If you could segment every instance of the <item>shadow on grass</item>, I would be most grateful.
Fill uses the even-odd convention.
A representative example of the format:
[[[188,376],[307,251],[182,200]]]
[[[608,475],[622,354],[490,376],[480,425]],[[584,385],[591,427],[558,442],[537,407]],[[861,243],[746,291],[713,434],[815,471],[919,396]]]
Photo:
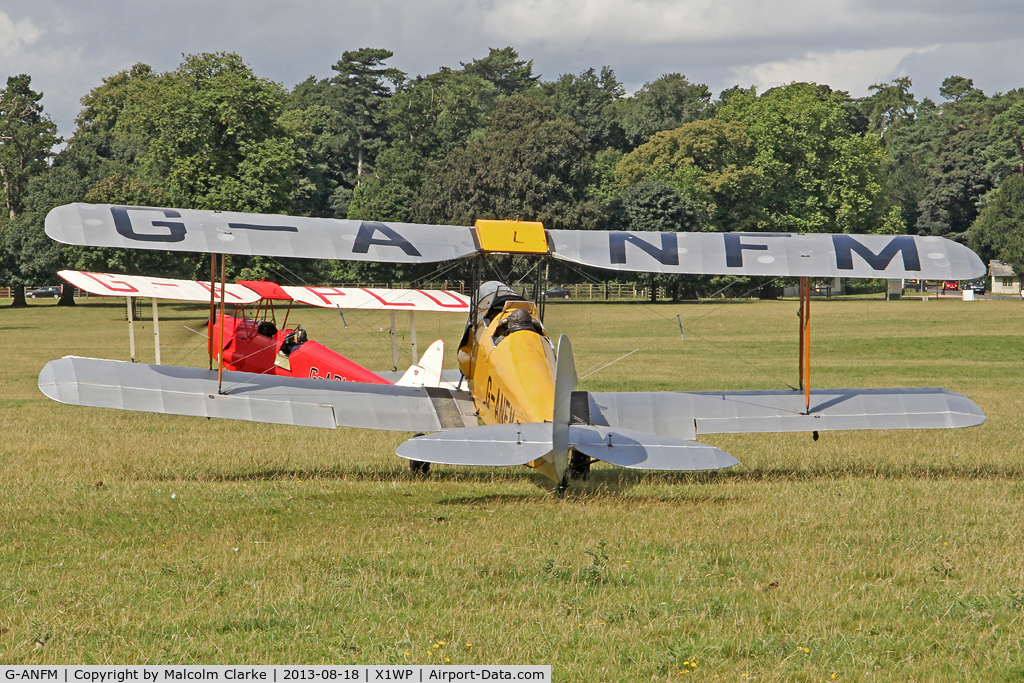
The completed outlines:
[[[849,478],[868,479],[941,479],[1024,480],[1024,468],[998,465],[969,466],[927,465],[911,465],[901,468],[881,468],[869,466],[852,465],[848,466],[785,468],[753,468],[733,471],[729,470],[719,474],[722,480],[735,481],[767,481],[806,480]]]
[[[1024,468],[1005,466],[927,466],[913,465],[902,468],[881,468],[854,465],[846,466],[755,468],[705,472],[651,472],[608,467],[594,468],[586,481],[571,480],[565,500],[594,500],[606,498],[700,504],[723,503],[737,498],[731,494],[724,495],[719,487],[724,484],[750,482],[822,481],[839,479],[914,480],[1024,480]],[[524,469],[457,468],[449,469],[435,466],[427,478],[404,469],[357,470],[339,466],[330,468],[270,468],[233,472],[199,472],[136,474],[136,480],[214,482],[304,481],[348,481],[491,485],[527,483],[536,488],[536,493],[492,493],[438,499],[441,504],[464,505],[525,502],[557,497],[554,482],[539,473]],[[643,492],[644,487],[697,486],[714,493],[703,494],[690,491],[685,493]]]
[[[506,504],[528,502],[535,502],[542,498],[541,494],[519,494],[512,493],[508,494],[488,494],[477,496],[461,496],[439,499],[437,503],[443,505],[462,505],[466,506],[500,504]]]

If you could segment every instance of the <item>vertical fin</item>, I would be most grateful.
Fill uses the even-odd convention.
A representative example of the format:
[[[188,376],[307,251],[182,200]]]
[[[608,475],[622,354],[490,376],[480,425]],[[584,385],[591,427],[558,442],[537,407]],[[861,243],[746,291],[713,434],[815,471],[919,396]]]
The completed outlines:
[[[417,364],[413,364],[395,384],[401,386],[439,387],[442,373],[444,346],[443,340],[439,339],[430,346]]]
[[[563,481],[568,464],[569,428],[571,417],[571,398],[578,381],[571,344],[567,336],[563,334],[559,338],[556,359],[552,435],[553,448],[552,453],[554,466],[559,484]]]

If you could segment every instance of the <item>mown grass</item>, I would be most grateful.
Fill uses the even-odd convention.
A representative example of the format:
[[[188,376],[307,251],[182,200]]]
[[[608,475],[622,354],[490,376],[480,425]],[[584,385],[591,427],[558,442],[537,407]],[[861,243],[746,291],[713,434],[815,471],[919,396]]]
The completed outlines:
[[[127,358],[123,306],[92,301],[69,311],[46,302],[21,311],[0,307],[0,325],[8,331],[0,374],[2,496],[0,508],[0,663],[188,663],[548,663],[562,681],[691,680],[1018,680],[1024,677],[1024,487],[1020,301],[871,301],[814,303],[812,386],[943,386],[971,395],[990,417],[986,425],[968,430],[843,433],[705,437],[741,460],[733,470],[706,474],[646,474],[597,465],[591,478],[558,501],[546,480],[528,471],[437,467],[428,481],[414,479],[392,450],[408,435],[354,430],[317,430],[77,408],[48,401],[35,387],[43,363],[65,354]],[[688,305],[552,304],[547,326],[571,334],[580,376],[640,348],[582,381],[590,390],[634,390],[782,388],[796,376],[796,304],[788,301]],[[347,330],[336,315],[303,310],[295,314],[316,338],[374,369],[391,366],[386,315],[347,315]],[[201,308],[161,306],[164,363],[205,365],[204,342],[192,333],[206,316]],[[451,360],[463,320],[418,315],[420,347],[442,334]],[[152,359],[151,327],[137,329],[140,359]],[[683,318],[686,341],[680,340],[676,314]]]

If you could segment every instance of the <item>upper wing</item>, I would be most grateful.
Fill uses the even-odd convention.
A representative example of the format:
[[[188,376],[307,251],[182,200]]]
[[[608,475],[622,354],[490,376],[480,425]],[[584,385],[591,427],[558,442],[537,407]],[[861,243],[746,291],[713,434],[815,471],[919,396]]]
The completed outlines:
[[[981,424],[987,419],[977,404],[962,394],[939,388],[894,388],[890,389],[863,389],[811,390],[811,414],[806,414],[804,392],[785,391],[684,392],[574,392],[572,400],[573,422],[637,430],[691,440],[699,434],[880,429],[926,429],[967,427]]]
[[[212,211],[109,205],[71,204],[52,209],[46,217],[45,232],[55,241],[77,245],[247,255],[255,255],[403,263],[435,262],[456,259],[476,253],[477,249],[470,227],[424,225]]]
[[[549,254],[565,261],[614,270],[690,274],[879,278],[972,279],[986,274],[982,260],[968,248],[941,237],[830,234],[625,232],[570,230],[544,230],[540,223],[493,221],[477,221],[477,227],[406,224],[225,212],[108,205],[71,204],[53,209],[46,218],[46,234],[60,242],[82,245],[249,255],[263,255],[387,262],[434,262],[460,258],[482,252]]]
[[[318,287],[304,287],[284,286],[283,290],[296,301],[318,307],[369,310],[394,310],[466,313],[470,310],[470,299],[462,294],[445,290],[427,290]]]
[[[720,275],[940,279],[968,279],[984,276],[986,269],[980,258],[967,247],[944,238],[931,236],[763,233],[670,233],[548,230],[553,256],[566,261],[613,270],[689,274],[715,274]]]
[[[190,301],[210,302],[211,296],[211,285],[207,282],[154,277],[120,275],[101,273],[63,270],[58,272],[59,276],[74,286],[90,293],[105,296],[135,297]],[[236,284],[225,284],[225,303],[243,304],[261,300],[259,294],[244,286]],[[220,300],[220,284],[213,287],[216,302]]]
[[[127,410],[329,428],[343,426],[398,431],[433,431],[463,428],[477,423],[470,394],[439,389],[293,378],[223,371],[224,394],[218,393],[217,372],[205,369],[143,364],[78,357],[67,357],[47,363],[38,379],[40,390],[51,399],[70,404]]]

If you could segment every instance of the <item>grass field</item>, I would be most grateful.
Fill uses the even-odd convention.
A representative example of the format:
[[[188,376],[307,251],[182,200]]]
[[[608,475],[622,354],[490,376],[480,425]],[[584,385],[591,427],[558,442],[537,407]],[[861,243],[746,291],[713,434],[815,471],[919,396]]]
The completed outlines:
[[[988,423],[968,430],[840,433],[704,437],[739,458],[739,467],[711,474],[647,474],[596,465],[590,480],[556,500],[548,481],[526,469],[436,468],[428,481],[415,480],[393,450],[408,435],[343,429],[330,431],[90,409],[56,404],[38,393],[36,378],[44,362],[68,354],[127,359],[124,305],[93,300],[70,310],[46,302],[19,310],[0,306],[0,324],[6,333],[1,372],[0,663],[415,663],[550,664],[557,681],[962,681],[1024,680],[1024,374],[1022,367],[1021,301],[815,301],[811,386],[943,386],[970,395],[988,415]],[[548,328],[572,336],[580,376],[619,358],[581,383],[588,390],[759,389],[796,384],[796,302],[788,301],[689,305],[555,304],[548,306]],[[304,311],[295,314],[315,338],[373,369],[391,366],[386,315],[347,315],[348,329],[326,312]],[[205,310],[164,305],[160,310],[164,363],[205,366],[205,342],[185,327],[201,327]],[[449,368],[464,320],[423,315],[417,317],[420,347],[442,334]],[[152,334],[148,320],[137,328],[140,360],[152,362]],[[675,315],[682,315],[687,340],[681,341]]]

